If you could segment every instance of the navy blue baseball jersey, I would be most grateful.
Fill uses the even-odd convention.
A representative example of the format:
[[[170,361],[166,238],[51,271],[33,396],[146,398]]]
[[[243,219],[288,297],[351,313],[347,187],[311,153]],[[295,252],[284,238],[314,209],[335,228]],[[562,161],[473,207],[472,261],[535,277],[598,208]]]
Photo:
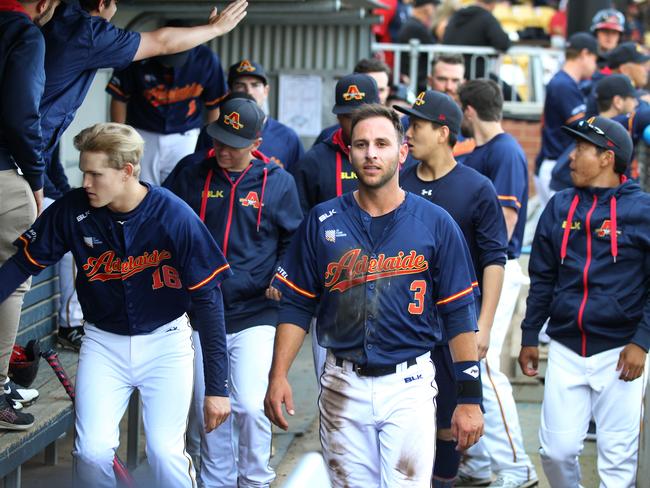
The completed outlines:
[[[0,270],[0,302],[21,282],[9,277],[17,271],[23,274],[22,280],[57,262],[68,251],[72,251],[78,270],[75,284],[85,320],[103,330],[120,335],[135,335],[146,334],[188,312],[191,304],[193,308],[202,307],[193,299],[200,294],[208,294],[207,300],[213,302],[208,317],[200,317],[198,329],[210,352],[206,364],[211,365],[206,373],[207,389],[214,394],[226,394],[225,329],[223,325],[223,309],[218,284],[232,273],[216,242],[189,206],[169,191],[158,187],[148,187],[148,192],[143,201],[127,215],[110,212],[107,207],[95,208],[90,206],[84,189],[73,190],[51,205],[15,243],[19,250]]]
[[[319,344],[333,351],[336,356],[359,364],[378,365],[392,365],[426,353],[442,335],[435,314],[440,316],[450,339],[463,332],[477,330],[473,296],[478,290],[466,244],[460,230],[448,213],[418,196],[405,192],[405,200],[392,214],[378,238],[373,240],[371,229],[373,218],[359,207],[352,192],[318,205],[304,219],[273,282],[283,293],[279,322],[296,324],[308,331],[311,315],[317,310]]]
[[[219,167],[212,151],[198,163],[186,165],[168,184],[168,188],[189,204],[205,223],[215,240],[220,244],[235,275],[222,284],[227,333],[234,333],[253,326],[277,323],[277,302],[266,298],[265,294],[281,258],[286,251],[292,235],[303,219],[294,180],[288,173],[275,164],[255,160],[241,173],[228,172]]]
[[[57,8],[53,17],[42,29],[46,44],[45,63],[46,81],[40,108],[43,141],[45,145],[44,155],[47,161],[52,151],[63,133],[73,120],[87,93],[98,69],[103,68],[123,69],[133,60],[140,43],[140,34],[118,28],[99,16],[92,16],[75,4],[62,2]]]
[[[506,265],[507,235],[504,217],[494,187],[489,179],[473,169],[458,163],[451,171],[442,177],[432,181],[424,181],[417,174],[418,165],[407,167],[400,174],[400,184],[403,189],[420,196],[445,209],[459,226],[467,243],[479,286],[481,286],[484,267],[491,265]],[[477,299],[477,314],[480,309],[480,300]]]
[[[202,106],[209,110],[215,109],[227,92],[227,88],[223,71],[219,59],[215,53],[206,46],[198,46],[190,50],[188,60],[180,67],[166,67],[153,58],[133,63],[121,71],[115,71],[105,90],[114,98],[127,104],[127,118],[126,123],[136,128],[161,134],[181,133],[193,129],[201,127],[203,118]]]
[[[547,84],[542,123],[542,143],[540,152],[536,160],[537,170],[545,159],[552,160],[557,160],[560,155],[573,141],[572,137],[561,130],[561,126],[570,124],[584,117],[586,109],[586,100],[576,81],[563,70],[559,70]]]
[[[518,214],[518,220],[508,246],[508,258],[512,259],[520,257],[527,212],[528,192],[528,167],[526,155],[516,139],[507,133],[501,133],[486,143],[475,148],[465,161],[466,165],[476,170],[490,179],[496,190],[501,206],[513,208]]]

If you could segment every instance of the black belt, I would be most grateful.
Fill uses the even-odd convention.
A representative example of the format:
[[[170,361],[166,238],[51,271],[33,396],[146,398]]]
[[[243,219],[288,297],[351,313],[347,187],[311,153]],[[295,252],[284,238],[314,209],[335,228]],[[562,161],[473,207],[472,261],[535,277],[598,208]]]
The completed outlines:
[[[404,363],[400,363],[393,365],[381,365],[373,366],[356,364],[340,358],[336,358],[336,367],[342,367],[344,360],[352,364],[352,368],[359,376],[378,377],[396,373],[398,366]],[[417,358],[411,358],[406,361],[407,367],[410,367],[417,364]]]

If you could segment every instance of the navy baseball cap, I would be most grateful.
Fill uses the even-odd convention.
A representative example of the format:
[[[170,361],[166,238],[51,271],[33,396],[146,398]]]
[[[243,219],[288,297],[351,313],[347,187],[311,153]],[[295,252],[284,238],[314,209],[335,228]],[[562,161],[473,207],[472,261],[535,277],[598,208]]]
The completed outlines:
[[[607,63],[610,68],[615,69],[621,65],[627,63],[633,63],[640,64],[650,60],[650,57],[639,44],[632,42],[625,42],[620,44],[607,55]]]
[[[596,98],[602,100],[611,100],[614,96],[629,97],[635,97],[636,93],[635,89],[628,77],[622,74],[614,74],[607,76],[597,82],[596,87]]]
[[[332,112],[337,115],[348,114],[364,104],[380,103],[377,84],[373,78],[365,74],[357,73],[345,76],[336,83],[335,102]]]
[[[591,143],[600,148],[613,151],[617,162],[627,165],[631,161],[633,152],[633,143],[631,137],[622,125],[615,121],[604,117],[597,116],[586,119],[580,121],[572,127],[562,126],[562,129],[577,139],[581,139]]]
[[[268,83],[268,79],[264,69],[261,64],[247,59],[244,59],[230,66],[228,73],[228,85],[232,86],[233,82],[239,77],[246,76],[253,76],[262,80],[266,86]]]
[[[427,90],[419,94],[411,108],[406,108],[394,105],[394,109],[410,116],[430,121],[440,125],[446,125],[454,135],[459,135],[461,123],[463,117],[462,112],[455,101],[448,95],[439,91]]]
[[[586,48],[590,53],[597,54],[598,52],[598,45],[596,40],[594,36],[589,33],[585,32],[577,32],[570,36],[567,41],[565,45],[565,49],[572,49],[579,52]]]
[[[244,148],[252,144],[255,140],[261,136],[261,132],[265,116],[264,112],[259,108],[256,102],[245,98],[233,98],[221,104],[219,118],[207,127],[207,133],[214,139],[221,143],[234,148]]]

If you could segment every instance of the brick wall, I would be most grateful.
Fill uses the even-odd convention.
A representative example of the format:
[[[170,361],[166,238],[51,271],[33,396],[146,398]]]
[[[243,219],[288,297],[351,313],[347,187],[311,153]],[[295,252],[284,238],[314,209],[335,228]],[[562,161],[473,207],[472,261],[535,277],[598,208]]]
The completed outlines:
[[[508,119],[504,119],[502,124],[505,131],[515,137],[523,148],[528,160],[529,176],[529,186],[531,195],[535,194],[535,187],[533,181],[533,177],[535,169],[535,159],[541,147],[541,128],[540,121],[531,121]]]

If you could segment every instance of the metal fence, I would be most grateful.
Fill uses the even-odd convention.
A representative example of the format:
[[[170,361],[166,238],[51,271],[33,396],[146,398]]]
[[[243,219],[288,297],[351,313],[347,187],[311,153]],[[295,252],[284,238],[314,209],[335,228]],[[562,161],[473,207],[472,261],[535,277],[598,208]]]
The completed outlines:
[[[414,94],[416,90],[418,61],[422,55],[427,58],[427,75],[431,74],[432,63],[436,56],[442,54],[460,54],[469,59],[469,69],[465,76],[468,80],[476,78],[478,65],[485,64],[486,73],[494,73],[501,83],[507,83],[513,88],[511,100],[505,100],[504,111],[511,113],[528,114],[541,114],[545,95],[545,86],[555,72],[559,71],[565,55],[562,50],[528,46],[513,46],[504,54],[489,47],[445,45],[441,44],[422,44],[414,38],[407,44],[381,43],[373,43],[371,49],[373,53],[393,53],[393,84],[400,83],[400,68],[403,56],[408,56],[410,59],[408,76],[409,80],[408,88]]]

